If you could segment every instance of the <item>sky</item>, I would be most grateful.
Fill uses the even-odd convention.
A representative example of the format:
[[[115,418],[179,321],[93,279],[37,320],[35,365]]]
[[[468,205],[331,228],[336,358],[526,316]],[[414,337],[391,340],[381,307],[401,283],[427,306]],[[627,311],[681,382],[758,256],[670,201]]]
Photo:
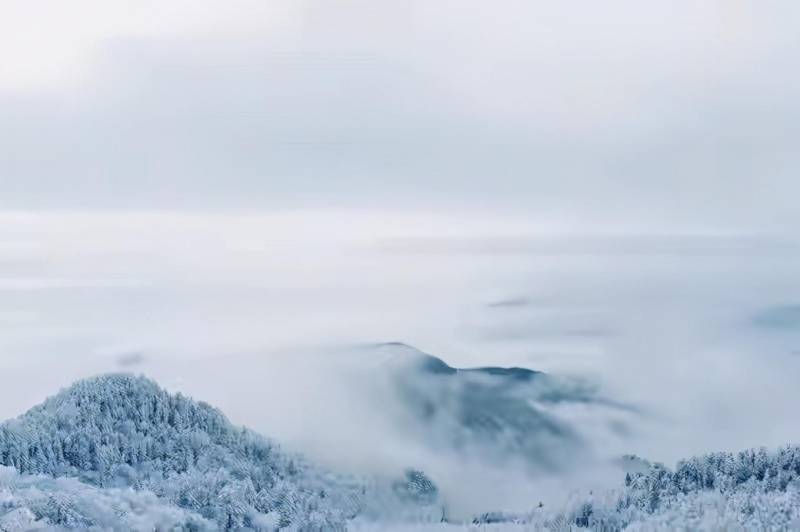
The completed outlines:
[[[82,0],[66,4],[54,1],[8,2],[0,26],[0,208],[7,210],[93,210],[266,211],[301,209],[358,209],[527,215],[535,222],[583,228],[607,225],[634,231],[784,231],[799,220],[796,207],[797,69],[799,8],[794,2],[682,1],[659,4],[625,1],[596,3],[319,0],[280,2],[233,1],[117,2]]]

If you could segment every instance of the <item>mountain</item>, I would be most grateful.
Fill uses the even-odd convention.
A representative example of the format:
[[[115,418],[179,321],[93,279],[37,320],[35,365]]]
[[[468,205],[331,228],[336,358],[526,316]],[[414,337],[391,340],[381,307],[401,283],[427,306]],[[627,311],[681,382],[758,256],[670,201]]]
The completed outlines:
[[[674,470],[629,454],[620,460],[626,474],[618,489],[586,494],[575,493],[563,507],[538,507],[525,514],[491,512],[476,516],[472,523],[442,522],[449,518],[437,486],[421,471],[409,469],[404,477],[385,484],[333,474],[317,468],[248,429],[233,426],[218,409],[178,394],[169,394],[147,378],[128,375],[107,375],[80,381],[17,418],[0,425],[0,531],[71,528],[85,530],[348,530],[453,530],[486,527],[505,530],[720,530],[743,529],[776,530],[800,529],[800,446],[787,446],[772,452],[763,449],[706,454],[681,461]],[[532,446],[516,439],[504,440],[499,433],[533,437],[540,431],[567,442],[574,436],[562,422],[533,408],[533,415],[521,406],[527,399],[549,402],[591,400],[591,396],[569,391],[546,375],[528,370],[487,368],[458,369],[408,346],[382,346],[392,353],[387,362],[407,394],[420,393],[421,397],[408,397],[410,412],[432,427],[454,450],[451,431],[478,440],[486,440],[499,449],[541,450],[541,441]]]
[[[364,487],[354,480],[317,470],[298,457],[283,452],[274,443],[247,429],[233,426],[218,409],[178,394],[170,394],[146,378],[122,374],[94,377],[77,383],[19,417],[0,425],[0,465],[11,466],[24,475],[41,474],[57,477],[73,477],[82,484],[99,488],[133,488],[153,493],[161,500],[224,528],[254,527],[257,522],[274,520],[281,526],[291,525],[301,529],[342,529],[346,520],[357,513],[362,503]]]
[[[649,465],[645,471],[626,474],[624,485],[616,490],[573,498],[568,508],[550,509],[541,507],[523,515],[491,513],[476,517],[474,524],[503,523],[507,529],[532,530],[569,530],[580,529],[613,531],[690,530],[706,531],[733,530],[800,530],[800,446],[789,445],[774,451],[763,449],[748,449],[737,453],[723,452],[711,453],[683,460],[672,470],[660,464]]]
[[[556,378],[541,372],[517,367],[493,367],[455,368],[438,358],[406,344],[395,342],[375,346],[377,352],[383,359],[383,370],[389,372],[401,402],[417,426],[419,435],[434,447],[450,452],[462,452],[486,461],[522,460],[535,469],[557,469],[587,444],[571,424],[554,413],[561,405],[590,403],[595,407],[607,409],[619,408],[604,400],[590,388],[577,382]]]

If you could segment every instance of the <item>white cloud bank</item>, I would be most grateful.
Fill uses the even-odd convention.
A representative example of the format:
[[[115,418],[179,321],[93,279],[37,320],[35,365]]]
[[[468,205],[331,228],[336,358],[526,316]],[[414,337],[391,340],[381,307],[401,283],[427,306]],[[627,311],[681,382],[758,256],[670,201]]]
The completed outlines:
[[[493,212],[526,211],[542,218],[592,226],[600,222],[638,227],[649,224],[780,230],[796,222],[797,118],[797,5],[790,2],[674,2],[658,6],[626,1],[599,4],[527,2],[303,2],[12,2],[0,22],[0,167],[0,208],[254,210],[282,208],[480,209]]]

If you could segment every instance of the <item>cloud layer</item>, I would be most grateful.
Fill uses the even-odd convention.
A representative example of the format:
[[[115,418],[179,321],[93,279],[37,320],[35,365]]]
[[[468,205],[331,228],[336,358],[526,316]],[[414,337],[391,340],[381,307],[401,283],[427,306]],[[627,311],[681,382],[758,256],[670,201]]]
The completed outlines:
[[[304,207],[413,208],[534,212],[539,218],[573,223],[781,229],[795,220],[797,98],[795,5],[791,3],[682,2],[659,6],[624,1],[601,5],[532,3],[308,1],[264,8],[257,2],[138,4],[129,10],[96,2],[49,6],[51,18],[20,3],[3,22],[8,57],[0,77],[0,207],[48,209],[266,209]]]

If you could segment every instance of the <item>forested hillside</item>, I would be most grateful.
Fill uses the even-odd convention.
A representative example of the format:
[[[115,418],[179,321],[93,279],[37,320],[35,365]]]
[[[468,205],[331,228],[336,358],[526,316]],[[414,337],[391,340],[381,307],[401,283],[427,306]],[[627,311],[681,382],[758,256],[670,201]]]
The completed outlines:
[[[338,529],[360,508],[363,487],[354,482],[312,468],[301,459],[284,453],[274,443],[247,429],[235,427],[218,410],[180,395],[171,395],[146,378],[127,375],[108,375],[80,381],[16,419],[0,424],[0,464],[16,468],[19,472],[75,477],[84,483],[103,488],[131,487],[140,490],[148,490],[169,503],[193,512],[226,528],[251,526],[268,516],[278,516],[279,525],[316,525]]]
[[[621,474],[619,489],[592,493],[575,492],[568,504],[559,508],[531,504],[531,511],[520,515],[498,512],[478,513],[472,520],[458,521],[447,514],[447,497],[424,472],[409,469],[404,477],[385,482],[328,473],[283,450],[269,440],[249,430],[233,426],[218,409],[178,394],[172,395],[144,377],[109,375],[82,380],[19,417],[0,426],[0,530],[25,530],[52,526],[81,529],[114,530],[190,529],[313,530],[439,529],[604,530],[645,530],[682,528],[696,530],[764,529],[782,530],[800,528],[800,446],[786,446],[776,451],[758,450],[713,453],[684,460],[673,469],[634,457],[637,472]]]

